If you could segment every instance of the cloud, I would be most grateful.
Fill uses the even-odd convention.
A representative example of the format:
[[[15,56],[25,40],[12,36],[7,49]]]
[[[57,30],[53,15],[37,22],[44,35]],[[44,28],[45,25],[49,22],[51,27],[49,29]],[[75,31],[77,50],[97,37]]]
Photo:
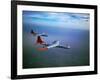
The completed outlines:
[[[28,22],[27,18],[28,19],[31,19],[31,22],[34,23],[40,24],[43,25],[48,25],[60,27],[62,25],[64,27],[68,26],[66,27],[68,28],[72,28],[83,29],[87,29],[88,31],[89,27],[89,21],[90,17],[88,13],[74,13],[60,12],[52,12],[38,11],[23,11],[23,16],[25,20],[26,18],[27,21],[25,22]]]

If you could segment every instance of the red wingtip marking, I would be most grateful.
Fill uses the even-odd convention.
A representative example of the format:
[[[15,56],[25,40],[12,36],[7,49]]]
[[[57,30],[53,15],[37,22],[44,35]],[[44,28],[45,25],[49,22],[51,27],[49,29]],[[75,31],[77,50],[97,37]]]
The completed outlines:
[[[38,48],[39,51],[44,51],[48,50],[48,48]]]

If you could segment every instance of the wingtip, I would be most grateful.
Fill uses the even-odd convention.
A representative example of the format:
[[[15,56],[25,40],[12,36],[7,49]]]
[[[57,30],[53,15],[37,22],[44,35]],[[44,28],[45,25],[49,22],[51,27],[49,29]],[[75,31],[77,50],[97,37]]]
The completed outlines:
[[[69,49],[72,47],[68,46],[66,47]]]
[[[48,50],[48,48],[38,48],[39,51],[44,51]]]

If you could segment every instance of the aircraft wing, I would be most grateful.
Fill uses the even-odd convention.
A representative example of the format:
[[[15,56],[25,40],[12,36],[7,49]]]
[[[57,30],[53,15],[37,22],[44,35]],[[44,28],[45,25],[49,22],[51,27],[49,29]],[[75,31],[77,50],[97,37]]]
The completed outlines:
[[[52,44],[46,47],[49,49],[49,48],[53,48],[59,45],[59,41],[54,41],[53,44]]]
[[[53,48],[59,45],[59,41],[55,41],[55,42],[52,43],[54,44],[41,44],[45,46],[43,48],[39,48],[38,50],[43,51],[44,50],[48,50],[49,48]]]
[[[65,48],[65,46],[55,46],[58,48],[69,49],[70,47],[68,44]]]

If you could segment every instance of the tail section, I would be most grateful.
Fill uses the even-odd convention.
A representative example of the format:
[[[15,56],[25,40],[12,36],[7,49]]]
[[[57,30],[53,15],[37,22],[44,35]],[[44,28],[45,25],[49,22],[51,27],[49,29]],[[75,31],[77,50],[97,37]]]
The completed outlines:
[[[36,43],[40,44],[44,43],[44,42],[41,37],[42,36],[38,36],[37,38],[37,42]]]

